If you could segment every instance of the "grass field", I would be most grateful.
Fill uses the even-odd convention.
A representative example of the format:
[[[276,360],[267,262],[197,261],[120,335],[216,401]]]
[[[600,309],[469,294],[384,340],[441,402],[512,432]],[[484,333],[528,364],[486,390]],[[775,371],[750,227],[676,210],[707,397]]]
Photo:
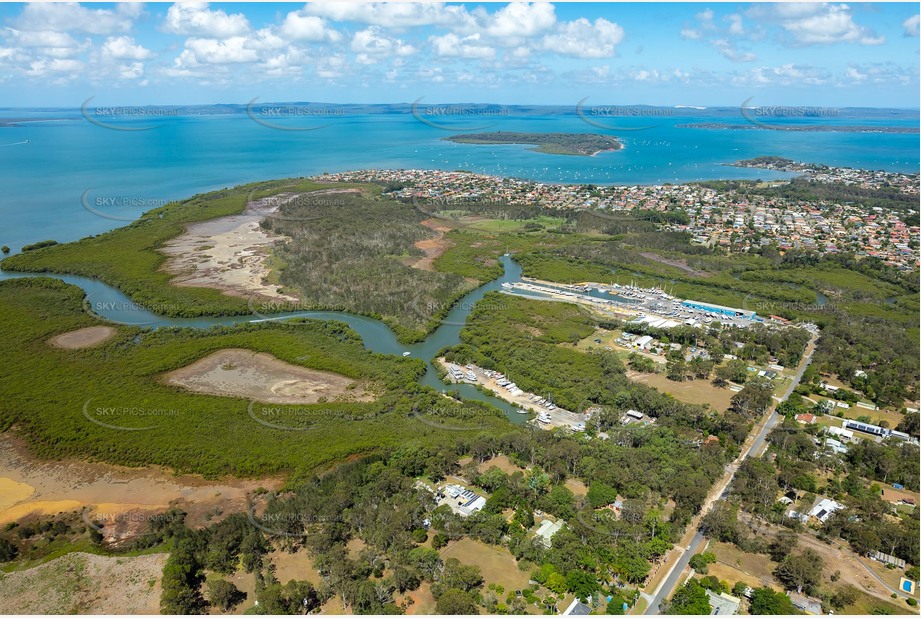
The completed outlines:
[[[469,538],[465,538],[451,543],[441,552],[442,559],[455,558],[464,564],[478,566],[485,581],[486,588],[491,584],[503,585],[507,593],[527,587],[530,577],[529,573],[519,570],[516,560],[507,549],[485,544],[480,541]]]
[[[719,562],[738,570],[759,581],[763,586],[765,582],[774,582],[773,571],[778,564],[761,554],[753,554],[744,552],[731,544],[719,542],[710,542],[709,549],[716,557]]]
[[[671,395],[680,401],[693,404],[708,404],[715,410],[723,413],[730,407],[732,395],[736,394],[727,388],[717,388],[708,380],[689,380],[682,382],[677,382],[669,379],[663,374],[651,374],[628,371],[627,376],[632,380],[655,388],[660,391]]]

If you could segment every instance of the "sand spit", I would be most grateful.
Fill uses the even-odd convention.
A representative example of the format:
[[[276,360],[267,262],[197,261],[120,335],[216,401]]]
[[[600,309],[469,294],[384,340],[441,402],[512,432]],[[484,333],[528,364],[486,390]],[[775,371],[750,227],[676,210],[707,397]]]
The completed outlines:
[[[270,233],[260,227],[262,219],[276,212],[279,205],[300,198],[299,194],[281,194],[251,202],[243,214],[218,218],[189,225],[184,234],[166,243],[160,250],[168,259],[162,268],[177,276],[170,281],[179,286],[216,288],[222,290],[225,294],[249,298],[255,296],[290,302],[298,301],[298,297],[280,292],[278,286],[267,281],[270,270],[265,263],[274,243],[287,237]]]
[[[259,353],[243,349],[225,349],[213,353],[185,367],[170,372],[164,376],[166,382],[197,392],[223,396],[242,397],[268,403],[293,404],[310,404],[325,401],[372,401],[375,397],[351,379],[336,373],[305,368],[284,362],[267,353]]]
[[[61,334],[52,338],[47,342],[52,346],[65,349],[78,349],[92,347],[101,344],[115,336],[117,330],[108,326],[95,326],[80,329]]]

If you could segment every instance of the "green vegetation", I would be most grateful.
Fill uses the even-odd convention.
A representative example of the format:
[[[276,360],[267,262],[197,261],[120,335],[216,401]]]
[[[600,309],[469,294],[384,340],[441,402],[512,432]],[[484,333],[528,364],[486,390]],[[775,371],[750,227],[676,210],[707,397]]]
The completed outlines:
[[[900,409],[906,399],[917,399],[919,370],[918,283],[908,273],[900,273],[875,258],[858,259],[847,254],[826,257],[791,250],[782,256],[770,246],[760,254],[727,254],[690,243],[688,234],[650,231],[639,226],[653,223],[625,217],[614,221],[584,213],[560,214],[568,221],[558,229],[531,233],[482,233],[468,228],[447,234],[456,245],[435,262],[439,270],[483,278],[502,272],[495,258],[509,249],[522,266],[524,276],[560,283],[595,282],[658,286],[679,297],[750,309],[763,316],[771,315],[814,322],[823,329],[806,383],[819,383],[821,373],[838,375],[843,381],[875,403]],[[802,349],[795,346],[766,345],[774,356],[779,349],[788,349],[798,356]],[[781,363],[792,367],[798,357],[781,359]]]
[[[536,133],[504,132],[497,132],[457,135],[444,138],[449,141],[466,144],[516,144],[537,145],[536,151],[549,154],[556,154],[590,156],[603,151],[619,150],[622,146],[620,142],[612,137],[596,134],[574,133]]]
[[[119,326],[117,337],[98,347],[68,351],[51,347],[45,342],[54,335],[98,323],[83,310],[81,290],[56,280],[32,278],[0,281],[0,310],[5,318],[0,328],[8,356],[17,360],[0,368],[0,430],[14,428],[26,437],[39,457],[77,456],[133,466],[159,464],[178,470],[214,476],[231,473],[242,477],[288,472],[296,476],[353,454],[374,452],[408,442],[436,443],[453,439],[452,425],[469,426],[471,417],[486,430],[512,430],[499,410],[473,402],[458,403],[416,383],[424,368],[420,361],[375,354],[364,349],[358,336],[342,323],[305,320],[241,325],[233,328],[143,330]],[[247,400],[196,394],[162,383],[159,376],[223,348],[242,348],[269,353],[286,362],[336,372],[365,383],[381,397],[370,403],[332,403],[279,407],[288,415],[267,420],[296,429],[289,431],[267,427],[252,418]],[[127,431],[108,428],[86,418],[115,411],[103,420],[109,425],[150,429]],[[117,410],[147,410],[147,416]],[[437,415],[437,423],[419,420]]]
[[[279,280],[287,288],[297,290],[303,303],[383,317],[403,342],[418,341],[436,327],[454,302],[472,287],[459,275],[434,272],[413,268],[405,263],[406,258],[421,257],[423,252],[413,244],[435,236],[435,232],[419,224],[428,216],[411,205],[385,198],[368,196],[358,193],[307,194],[293,204],[282,206],[282,217],[265,219],[262,227],[291,238],[276,247],[275,253],[285,265]]]

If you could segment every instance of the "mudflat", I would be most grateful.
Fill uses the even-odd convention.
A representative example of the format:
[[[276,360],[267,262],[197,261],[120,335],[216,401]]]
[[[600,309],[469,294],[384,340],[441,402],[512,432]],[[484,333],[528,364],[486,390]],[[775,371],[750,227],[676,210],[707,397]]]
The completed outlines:
[[[213,353],[187,366],[165,374],[164,379],[167,383],[183,387],[192,391],[215,395],[248,398],[268,403],[295,404],[309,404],[324,401],[373,401],[376,397],[356,381],[336,373],[311,369],[287,363],[269,354],[243,349],[224,349]]]

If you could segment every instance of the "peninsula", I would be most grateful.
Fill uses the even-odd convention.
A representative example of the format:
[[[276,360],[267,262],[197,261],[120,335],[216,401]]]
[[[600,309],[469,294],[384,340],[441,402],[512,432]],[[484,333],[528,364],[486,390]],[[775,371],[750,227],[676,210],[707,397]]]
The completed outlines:
[[[496,132],[456,135],[444,138],[449,141],[467,144],[524,144],[537,146],[533,150],[548,154],[557,154],[587,156],[593,156],[601,152],[614,151],[622,148],[622,144],[615,138],[598,134],[578,133],[538,133],[504,132]]]

